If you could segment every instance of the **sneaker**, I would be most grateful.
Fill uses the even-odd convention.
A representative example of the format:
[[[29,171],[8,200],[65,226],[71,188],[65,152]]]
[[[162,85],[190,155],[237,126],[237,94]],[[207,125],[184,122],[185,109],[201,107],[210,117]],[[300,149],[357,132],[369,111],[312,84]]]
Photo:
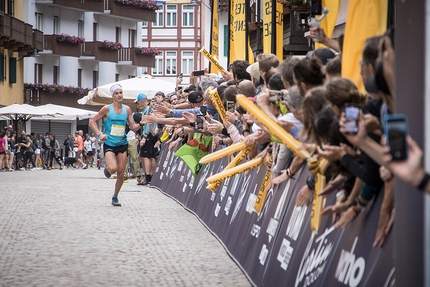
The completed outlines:
[[[83,164],[82,167],[83,169],[87,169],[89,167],[85,164]]]
[[[145,181],[147,182],[143,183],[144,186],[150,186],[151,182]]]
[[[122,205],[118,202],[118,198],[116,197],[112,197],[112,205],[115,206],[120,206]]]
[[[146,181],[146,178],[143,178],[142,180],[137,183],[137,185],[145,185]]]
[[[111,176],[111,174],[107,171],[106,167],[104,170],[104,174],[106,178],[110,178]]]
[[[128,181],[129,183],[128,178],[125,177],[123,181],[124,183],[128,183]]]

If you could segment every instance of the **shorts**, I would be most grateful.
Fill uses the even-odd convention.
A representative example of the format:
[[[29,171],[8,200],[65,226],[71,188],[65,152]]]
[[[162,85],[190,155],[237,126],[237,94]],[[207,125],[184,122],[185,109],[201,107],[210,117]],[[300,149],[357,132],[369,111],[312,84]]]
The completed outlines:
[[[76,152],[75,159],[80,159],[78,158],[82,157],[82,155],[83,151],[81,150],[79,150]]]
[[[87,154],[89,156],[93,156],[94,155],[93,151],[88,151]]]
[[[139,156],[145,158],[156,158],[159,154],[159,149],[154,147],[154,146],[158,139],[158,137],[151,134],[149,134],[145,143],[140,149]]]
[[[0,154],[1,155],[5,155],[7,153],[5,151],[1,151]]]
[[[41,150],[40,152],[40,149],[36,149],[35,152],[35,154],[40,154]]]
[[[127,150],[128,152],[128,144],[123,145],[119,146],[113,147],[110,146],[105,143],[103,149],[105,155],[108,152],[112,152],[116,155],[120,154],[118,153],[122,153],[126,152],[128,155]]]

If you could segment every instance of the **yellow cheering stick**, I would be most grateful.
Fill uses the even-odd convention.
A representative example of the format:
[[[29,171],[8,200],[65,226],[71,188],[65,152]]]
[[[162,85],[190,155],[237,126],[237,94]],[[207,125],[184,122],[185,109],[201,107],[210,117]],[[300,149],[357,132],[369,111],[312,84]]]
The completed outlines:
[[[252,149],[252,145],[248,146],[246,146],[244,150],[241,150],[231,162],[225,167],[223,171],[239,165],[242,161],[248,154],[251,150]],[[207,187],[207,189],[211,190],[213,193],[216,189],[215,184],[209,184]]]
[[[206,179],[206,180],[209,184],[214,183],[216,186],[216,188],[226,179],[235,175],[254,168],[264,163],[265,162],[264,158],[260,157],[257,157],[245,163],[232,168],[227,170],[225,170]]]
[[[326,183],[326,178],[324,174],[329,165],[329,161],[323,158],[318,161],[316,172],[316,177],[314,197],[312,205],[312,213],[310,225],[313,232],[316,232],[319,228],[321,224],[322,216],[322,211],[325,204],[325,196],[319,196],[319,193],[325,189]]]
[[[212,89],[210,86],[205,92],[209,97],[211,101],[214,105],[217,111],[222,122],[225,122],[226,115],[226,111],[218,93],[217,89]]]
[[[218,61],[215,57],[214,57],[203,47],[199,52],[203,54],[210,62],[218,68],[221,73],[225,73],[226,71]]]
[[[254,203],[254,208],[259,215],[260,213],[262,208],[264,204],[266,197],[268,191],[270,186],[269,184],[272,176],[272,172],[271,168],[268,168],[267,170],[261,186],[258,193],[255,204]],[[271,166],[273,162],[273,159],[271,155],[269,158],[269,166]]]
[[[220,159],[237,151],[243,150],[246,148],[246,144],[243,142],[238,142],[240,143],[233,144],[228,147],[222,149],[212,153],[208,154],[202,158],[201,158],[199,162],[200,164],[204,164]]]
[[[310,155],[308,151],[304,147],[303,149],[302,143],[298,141],[286,131],[278,124],[272,119],[268,116],[251,101],[245,96],[239,93],[236,97],[238,103],[253,116],[256,120],[267,128],[269,132],[279,139],[284,144],[298,156],[305,159],[308,159]]]

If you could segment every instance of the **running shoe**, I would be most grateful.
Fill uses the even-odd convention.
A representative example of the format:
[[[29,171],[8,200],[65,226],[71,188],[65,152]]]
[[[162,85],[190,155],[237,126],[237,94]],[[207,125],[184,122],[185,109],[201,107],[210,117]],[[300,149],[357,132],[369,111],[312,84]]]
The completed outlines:
[[[115,206],[121,206],[121,205],[118,200],[118,198],[114,196],[113,198],[112,196],[112,205]]]
[[[111,176],[111,174],[107,171],[106,167],[104,170],[104,174],[106,178],[110,178]]]

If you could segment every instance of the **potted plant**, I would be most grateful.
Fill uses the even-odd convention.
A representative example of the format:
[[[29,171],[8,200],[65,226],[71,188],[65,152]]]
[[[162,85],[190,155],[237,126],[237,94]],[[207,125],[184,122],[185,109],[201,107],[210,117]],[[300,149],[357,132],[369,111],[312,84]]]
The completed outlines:
[[[84,42],[85,41],[85,37],[70,35],[66,33],[61,33],[63,34],[57,35],[56,40],[59,42],[64,42],[74,44],[80,44]]]
[[[98,46],[101,48],[109,49],[114,50],[118,50],[124,47],[123,46],[121,43],[107,40],[105,40]]]
[[[121,4],[131,6],[135,6],[139,8],[147,9],[152,10],[157,10],[159,9],[159,5],[156,4],[156,1],[150,0],[115,0],[115,2]]]
[[[154,47],[137,47],[136,52],[137,53],[142,55],[146,55],[155,56],[160,55],[162,52],[156,48]]]

